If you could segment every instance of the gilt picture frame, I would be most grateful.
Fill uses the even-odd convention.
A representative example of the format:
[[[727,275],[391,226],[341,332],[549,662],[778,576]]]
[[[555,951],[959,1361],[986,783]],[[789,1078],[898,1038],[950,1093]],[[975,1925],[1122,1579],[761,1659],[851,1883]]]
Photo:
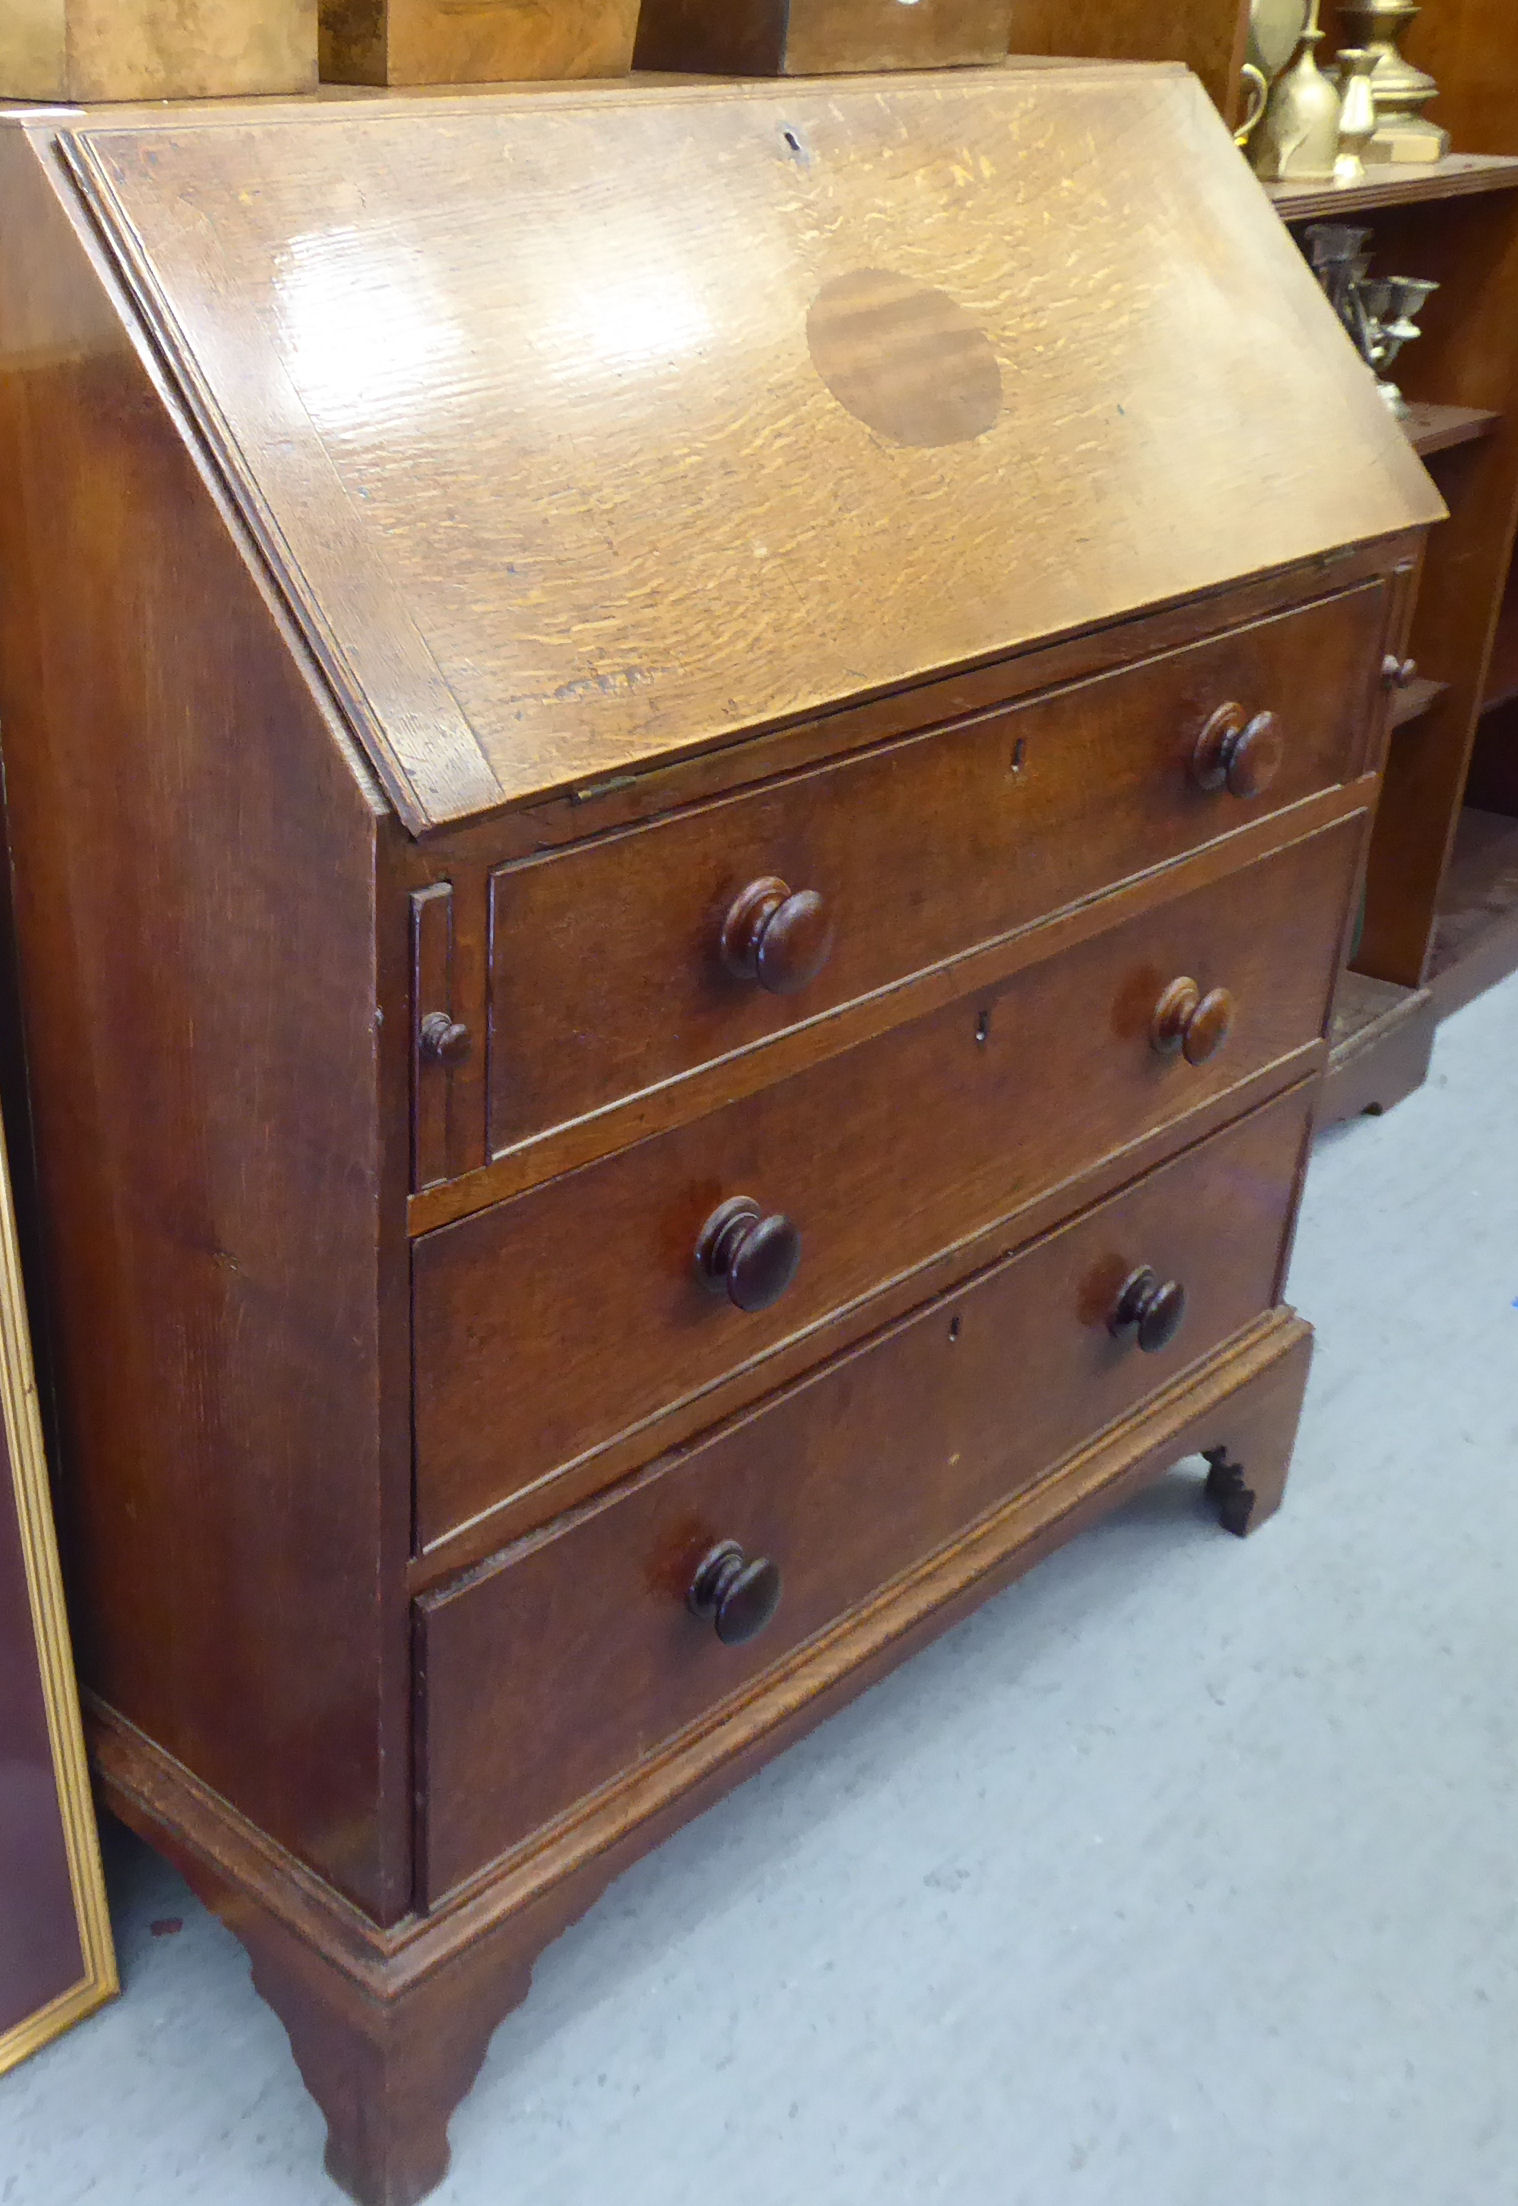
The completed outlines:
[[[0,1482],[0,2075],[10,2070],[114,1996],[118,1983],[64,1599],[18,1246],[12,1186],[4,1144],[0,1137],[0,1404],[5,1460]]]

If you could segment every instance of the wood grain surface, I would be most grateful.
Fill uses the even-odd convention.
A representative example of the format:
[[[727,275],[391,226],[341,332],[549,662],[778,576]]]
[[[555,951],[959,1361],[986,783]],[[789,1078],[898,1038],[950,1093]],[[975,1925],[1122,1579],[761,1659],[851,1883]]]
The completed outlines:
[[[1240,70],[1247,51],[1248,0],[1013,0],[1010,42],[1014,54],[1101,57],[1149,61],[1180,61],[1195,72],[1230,125],[1238,119]]]
[[[891,745],[565,853],[498,870],[491,884],[491,1147],[496,1151],[804,1021],[1060,909],[1341,780],[1358,767],[1366,716],[1379,675],[1387,593],[1376,584],[956,727]],[[822,896],[833,924],[833,951],[813,984],[786,998],[732,975],[719,955],[723,917],[749,882],[769,875]],[[1285,761],[1268,790],[1254,801],[1199,789],[1189,770],[1197,734],[1225,699],[1252,713],[1277,709]]]
[[[405,1021],[376,1024],[377,1001],[406,1002],[403,919],[388,968],[377,931],[376,843],[387,824],[307,680],[278,607],[259,586],[23,134],[0,131],[0,194],[8,213],[0,270],[0,572],[0,694],[14,930],[34,1131],[43,1344],[57,1407],[57,1466],[83,1681],[381,1918],[400,1909],[409,1888],[403,1569],[407,1540],[404,1272],[393,1250],[408,1178]],[[403,1391],[387,1397],[382,1351],[397,1316],[391,1368]]]
[[[981,1511],[1029,1483],[1188,1364],[1213,1352],[1272,1305],[1309,1107],[1299,1090],[1258,1113],[705,1441],[422,1607],[421,1686],[426,1888],[432,1900],[586,1796],[950,1538]],[[701,1556],[726,1537],[779,1564],[784,1586],[774,1623],[747,1647],[726,1646],[686,1609],[686,1591]],[[1172,1345],[1150,1356],[1109,1333],[1107,1315],[1125,1275],[1146,1263],[1186,1287],[1186,1316]]]
[[[1204,891],[1181,897],[1074,950],[738,1103],[417,1241],[414,1252],[418,1528],[424,1543],[758,1358],[1016,1211],[1151,1126],[1182,1123],[1185,1115],[1322,1032],[1364,823],[1355,818]],[[804,1239],[800,1275],[773,1311],[746,1314],[711,1296],[694,1273],[701,1225],[722,1200],[744,1194],[795,1220]],[[1203,1068],[1155,1053],[1149,1023],[1166,984],[1181,975],[1230,988],[1241,1008],[1232,1043]]]
[[[1189,1455],[1224,1448],[1265,1508],[1281,1497],[1311,1356],[1311,1331],[1288,1310],[1277,1310],[1205,1364],[1192,1368],[1070,1458],[1057,1475],[1017,1494],[754,1684],[719,1726],[695,1726],[590,1801],[580,1816],[523,1857],[389,1931],[368,1924],[150,1742],[113,1719],[97,1720],[92,1741],[110,1804],[174,1861],[249,1950],[258,1989],[285,2022],[304,2078],[330,2124],[329,2161],[356,2196],[379,2206],[417,2198],[446,2162],[446,2122],[504,2011],[525,1994],[534,1958],[640,1856],[984,1600]]]
[[[0,96],[48,101],[127,101],[307,92],[317,82],[317,0],[149,0],[10,0],[0,11]]]
[[[565,92],[481,97],[441,112],[399,103],[82,131],[74,142],[82,178],[356,729],[413,829],[688,751],[732,733],[1438,515],[1430,484],[1351,356],[1321,295],[1195,84],[1176,71],[1092,67],[727,88],[702,100],[651,91],[614,106]],[[985,433],[941,445],[898,441],[841,405],[813,361],[806,324],[824,287],[871,268],[948,299],[995,353],[1003,405]],[[923,326],[907,321],[878,364],[886,385],[921,387]],[[1141,195],[1115,185],[1110,150],[1118,137]]]
[[[324,81],[379,86],[439,85],[549,78],[611,77],[624,74],[630,66],[639,0],[482,0],[320,0],[320,67]]]
[[[949,66],[998,61],[1006,56],[1012,0],[886,0],[717,0],[643,0],[636,57],[641,70],[704,70],[720,74],[806,74]]]

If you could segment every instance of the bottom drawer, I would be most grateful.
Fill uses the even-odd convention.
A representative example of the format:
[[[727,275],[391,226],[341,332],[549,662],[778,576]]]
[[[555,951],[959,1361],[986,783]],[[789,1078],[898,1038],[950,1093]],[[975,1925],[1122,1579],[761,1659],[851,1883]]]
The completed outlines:
[[[427,1888],[433,1900],[622,1772],[829,1624],[1259,1317],[1275,1300],[1312,1092],[1295,1089],[953,1291],[420,1604],[419,1681]],[[686,1601],[702,1560],[725,1540],[779,1572],[779,1605],[756,1637],[734,1645]],[[1144,1268],[1185,1290],[1179,1326],[1175,1294],[1144,1295],[1143,1346],[1132,1324],[1115,1337],[1108,1320],[1130,1276]],[[771,1572],[731,1591],[721,1619],[729,1634],[756,1620],[775,1588]]]

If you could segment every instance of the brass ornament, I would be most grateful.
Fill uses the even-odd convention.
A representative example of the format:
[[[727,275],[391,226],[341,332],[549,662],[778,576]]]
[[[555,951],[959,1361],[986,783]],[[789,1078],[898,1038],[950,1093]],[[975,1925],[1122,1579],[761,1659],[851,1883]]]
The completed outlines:
[[[1376,129],[1362,152],[1367,165],[1435,163],[1450,152],[1449,134],[1422,114],[1422,109],[1438,96],[1437,80],[1406,61],[1397,49],[1397,41],[1420,12],[1420,0],[1338,0],[1337,14],[1354,47],[1365,49],[1375,57],[1370,74],[1370,87],[1376,114]]]

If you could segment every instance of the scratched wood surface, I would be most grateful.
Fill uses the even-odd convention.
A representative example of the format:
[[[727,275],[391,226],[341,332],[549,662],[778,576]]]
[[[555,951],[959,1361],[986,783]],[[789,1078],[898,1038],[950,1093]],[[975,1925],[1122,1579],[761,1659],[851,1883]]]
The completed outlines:
[[[81,174],[273,561],[285,569],[320,663],[414,830],[668,758],[738,731],[1439,515],[1438,501],[1198,86],[1177,70],[1093,66],[644,93],[614,105],[570,91],[185,118],[83,129],[73,141]]]

